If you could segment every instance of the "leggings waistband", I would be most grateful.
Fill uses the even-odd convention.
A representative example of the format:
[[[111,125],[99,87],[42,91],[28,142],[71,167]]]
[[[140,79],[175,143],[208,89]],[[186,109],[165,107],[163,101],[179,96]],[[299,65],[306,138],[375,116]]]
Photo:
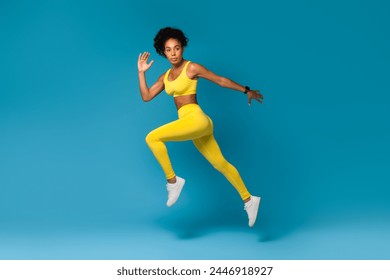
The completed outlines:
[[[201,108],[198,104],[192,103],[191,104],[187,104],[179,108],[178,113],[179,118],[181,118],[188,114],[198,111],[203,112]]]

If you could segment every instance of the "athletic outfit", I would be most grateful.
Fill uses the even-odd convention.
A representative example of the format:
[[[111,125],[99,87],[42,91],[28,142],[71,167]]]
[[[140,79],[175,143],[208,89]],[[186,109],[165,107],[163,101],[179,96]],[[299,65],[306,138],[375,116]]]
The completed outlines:
[[[183,141],[192,140],[195,146],[200,152],[212,165],[216,169],[222,173],[235,188],[243,200],[247,199],[251,196],[244,184],[242,179],[236,168],[227,161],[223,156],[213,134],[213,125],[212,121],[202,110],[198,104],[188,104],[181,107],[178,111],[178,119],[162,126],[150,132],[146,138],[146,142],[161,166],[168,180],[176,176],[173,169],[168,153],[165,142],[176,141]],[[173,81],[168,80],[170,69],[166,72],[164,79],[165,92],[173,97],[196,94],[197,80],[188,78],[186,71],[190,62],[188,60],[179,76]]]

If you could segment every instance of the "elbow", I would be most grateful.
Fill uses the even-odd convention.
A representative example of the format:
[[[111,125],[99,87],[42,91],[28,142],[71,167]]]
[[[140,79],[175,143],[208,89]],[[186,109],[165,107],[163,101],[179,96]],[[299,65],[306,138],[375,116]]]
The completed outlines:
[[[146,98],[142,96],[142,100],[145,102],[148,102],[152,99],[150,98]]]
[[[152,98],[151,99],[150,94],[143,93],[141,90],[141,97],[144,102],[149,102]]]

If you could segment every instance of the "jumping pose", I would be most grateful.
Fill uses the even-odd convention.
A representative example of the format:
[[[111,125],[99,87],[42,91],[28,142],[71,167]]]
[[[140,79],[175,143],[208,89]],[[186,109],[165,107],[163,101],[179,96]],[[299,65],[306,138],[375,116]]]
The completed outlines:
[[[248,214],[249,226],[253,226],[256,220],[260,202],[260,197],[252,196],[248,191],[237,169],[225,159],[214,137],[212,120],[204,113],[198,104],[196,96],[197,82],[199,78],[204,78],[224,87],[245,93],[248,99],[248,103],[251,104],[252,99],[262,102],[263,97],[258,90],[251,90],[248,86],[243,86],[227,78],[219,76],[197,63],[192,62],[183,58],[183,53],[188,41],[183,32],[178,29],[167,27],[160,30],[154,38],[154,46],[158,54],[168,59],[172,66],[166,73],[162,74],[152,86],[148,87],[146,82],[145,73],[152,65],[154,61],[147,62],[151,53],[145,52],[140,54],[138,60],[138,74],[140,91],[143,101],[147,102],[153,99],[164,90],[168,95],[172,95],[178,112],[178,119],[162,126],[150,132],[146,138],[146,142],[164,171],[167,181],[168,200],[166,206],[171,207],[179,197],[185,183],[184,179],[176,175],[172,166],[165,143],[172,141],[183,141],[192,140],[197,149],[212,165],[216,169],[223,174],[238,192],[244,203],[244,208]]]

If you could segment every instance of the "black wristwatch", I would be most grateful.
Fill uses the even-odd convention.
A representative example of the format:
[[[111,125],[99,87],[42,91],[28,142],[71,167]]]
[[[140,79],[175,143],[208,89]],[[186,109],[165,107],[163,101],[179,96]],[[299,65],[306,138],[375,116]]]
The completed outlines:
[[[242,93],[247,94],[248,92],[249,90],[250,92],[250,88],[247,86],[245,86],[245,91]]]

